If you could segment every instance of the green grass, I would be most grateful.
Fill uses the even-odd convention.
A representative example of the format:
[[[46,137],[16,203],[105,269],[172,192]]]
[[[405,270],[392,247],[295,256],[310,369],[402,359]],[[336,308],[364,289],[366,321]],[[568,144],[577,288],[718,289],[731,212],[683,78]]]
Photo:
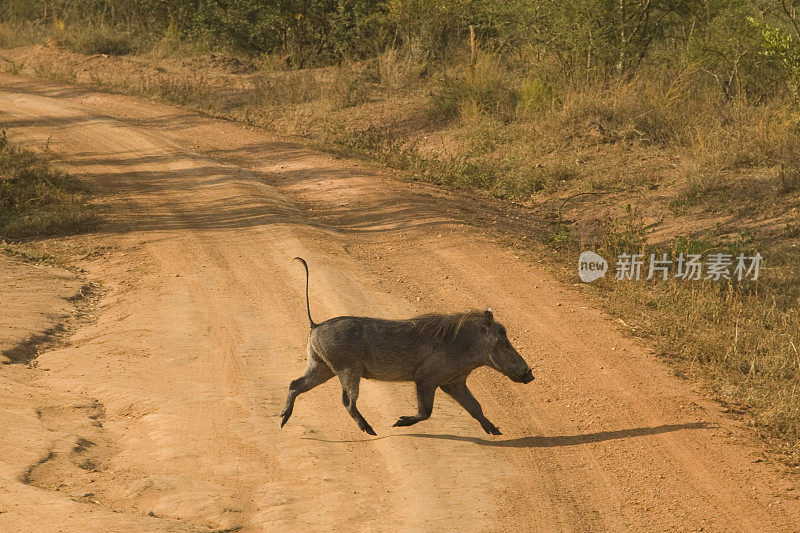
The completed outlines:
[[[84,187],[71,177],[52,168],[46,158],[32,152],[14,147],[4,131],[0,135],[0,239],[15,241],[48,236],[72,234],[89,229],[97,218]]]

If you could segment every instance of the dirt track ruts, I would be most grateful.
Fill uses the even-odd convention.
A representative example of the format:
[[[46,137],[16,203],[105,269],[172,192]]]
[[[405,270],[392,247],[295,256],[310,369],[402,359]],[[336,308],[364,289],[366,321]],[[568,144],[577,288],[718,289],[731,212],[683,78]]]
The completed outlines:
[[[96,187],[108,222],[88,238],[110,251],[79,264],[107,290],[91,321],[71,334],[69,345],[41,355],[32,388],[90,398],[96,403],[43,415],[36,444],[41,463],[24,456],[3,469],[0,530],[56,531],[201,530],[440,530],[623,531],[800,531],[796,481],[765,460],[743,429],[631,339],[577,293],[458,216],[467,198],[385,178],[365,165],[328,157],[265,133],[146,101],[2,75],[0,79],[0,122],[18,142],[49,145],[64,165]],[[306,333],[302,269],[290,258],[303,255],[311,266],[311,307],[317,321],[339,314],[405,317],[424,311],[451,311],[491,305],[534,370],[536,381],[525,387],[487,369],[472,375],[470,386],[504,436],[490,437],[446,395],[438,394],[432,418],[408,429],[390,428],[398,416],[415,412],[411,385],[363,381],[359,407],[379,437],[364,437],[342,407],[336,379],[298,398],[291,422],[280,431],[278,417],[289,381],[304,371]],[[69,500],[85,492],[94,502]],[[47,439],[56,426],[60,440]]]

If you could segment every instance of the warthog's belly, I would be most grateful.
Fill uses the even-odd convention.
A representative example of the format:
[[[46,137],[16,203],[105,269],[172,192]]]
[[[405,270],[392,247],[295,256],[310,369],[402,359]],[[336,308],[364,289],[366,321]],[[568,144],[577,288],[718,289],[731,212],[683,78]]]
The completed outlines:
[[[430,353],[430,347],[417,346],[406,350],[395,350],[382,347],[367,349],[363,360],[362,373],[363,378],[385,381],[412,381],[417,370]]]
[[[401,369],[383,368],[365,365],[361,376],[366,379],[385,381],[412,381],[414,378],[414,373],[407,370]]]

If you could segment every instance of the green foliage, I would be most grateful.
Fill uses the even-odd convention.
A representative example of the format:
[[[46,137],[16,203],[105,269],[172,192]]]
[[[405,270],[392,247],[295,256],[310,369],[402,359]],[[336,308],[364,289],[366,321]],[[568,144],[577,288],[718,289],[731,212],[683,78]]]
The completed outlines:
[[[776,61],[762,53],[762,40],[759,30],[751,21],[756,16],[761,16],[751,2],[731,2],[722,9],[719,9],[710,16],[702,31],[694,33],[687,43],[689,59],[700,67],[699,72],[708,76],[727,99],[743,97],[761,101],[774,95],[776,89],[782,82],[784,77]]]
[[[574,246],[576,239],[569,225],[561,222],[558,222],[547,234],[547,240],[550,245],[557,249],[568,249]]]
[[[172,47],[177,39],[208,42],[218,49],[255,54],[267,52],[279,52],[285,54],[293,65],[305,66],[319,62],[339,61],[346,57],[367,57],[384,48],[389,41],[391,27],[386,22],[384,4],[376,0],[332,0],[308,2],[296,0],[282,2],[251,0],[7,0],[0,4],[0,21],[30,21],[45,27],[56,21],[62,21],[68,29],[89,24],[118,32],[124,31],[148,40],[154,45],[164,37]]]
[[[402,44],[415,43],[435,58],[445,58],[456,48],[463,46],[469,34],[469,25],[474,26],[478,30],[479,38],[485,38],[496,34],[496,25],[502,20],[497,18],[495,12],[496,5],[486,0],[389,0],[385,5],[386,10],[382,21],[389,33]]]
[[[764,57],[777,59],[783,70],[790,85],[790,89],[796,98],[800,87],[800,49],[791,34],[779,27],[767,25],[759,22],[751,16],[748,20],[756,27],[760,29],[762,44],[764,49],[760,52]]]

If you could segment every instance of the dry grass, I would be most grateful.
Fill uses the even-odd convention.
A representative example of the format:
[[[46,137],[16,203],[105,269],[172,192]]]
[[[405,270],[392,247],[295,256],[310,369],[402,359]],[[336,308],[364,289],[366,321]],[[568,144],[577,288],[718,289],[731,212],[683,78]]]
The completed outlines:
[[[53,170],[46,159],[32,152],[13,147],[4,131],[0,137],[0,237],[4,240],[17,240],[43,236],[71,234],[88,229],[97,218],[89,203],[85,189],[73,179],[63,173]]]
[[[77,52],[89,55],[94,54],[125,55],[135,51],[135,42],[130,32],[118,28],[114,28],[101,24],[95,24],[88,22],[87,23],[56,33],[57,39],[60,43]]]
[[[302,104],[312,102],[323,111],[353,107],[368,101],[376,91],[375,73],[370,71],[365,65],[353,63],[334,67],[287,71],[274,69],[273,64],[269,63],[252,77],[253,99],[257,106],[278,106],[284,110]]]
[[[11,48],[36,43],[42,41],[47,34],[47,30],[36,23],[0,21],[0,48]]]
[[[131,93],[179,105],[198,107],[206,106],[213,99],[212,94],[207,82],[201,74],[186,78],[176,78],[159,74],[142,75],[128,87],[114,86],[115,90]]]
[[[512,117],[520,94],[514,86],[511,76],[504,66],[500,55],[492,52],[483,51],[478,53],[474,61],[455,66],[443,72],[438,78],[432,101],[432,112],[446,118],[457,116],[466,121],[474,121],[479,115],[491,115],[507,121]]]
[[[676,362],[683,373],[707,382],[720,399],[734,410],[749,414],[752,423],[780,439],[779,447],[793,463],[800,462],[800,326],[800,274],[796,260],[796,247],[751,242],[714,239],[676,238],[671,244],[660,247],[658,251],[701,253],[711,251],[761,253],[766,259],[758,281],[686,282],[672,279],[665,282],[609,282],[605,288],[605,301],[611,312],[623,318],[634,334],[652,339],[662,355]],[[642,247],[647,253],[656,249]]]
[[[417,43],[412,42],[406,49],[388,48],[377,57],[379,81],[387,96],[390,97],[402,94],[414,88],[426,75],[431,66],[425,58],[425,53]]]

